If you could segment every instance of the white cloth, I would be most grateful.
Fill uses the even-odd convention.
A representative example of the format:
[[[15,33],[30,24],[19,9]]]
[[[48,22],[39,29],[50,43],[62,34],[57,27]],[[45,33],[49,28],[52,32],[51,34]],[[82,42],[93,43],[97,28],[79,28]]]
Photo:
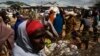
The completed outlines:
[[[21,40],[22,38],[22,42],[25,44],[26,48],[32,50],[30,42],[26,31],[26,26],[27,20],[23,22],[18,26],[18,38],[19,36]]]
[[[25,52],[22,48],[17,45],[15,44],[17,43],[14,43],[13,54],[13,56],[39,56],[39,55],[28,52]]]

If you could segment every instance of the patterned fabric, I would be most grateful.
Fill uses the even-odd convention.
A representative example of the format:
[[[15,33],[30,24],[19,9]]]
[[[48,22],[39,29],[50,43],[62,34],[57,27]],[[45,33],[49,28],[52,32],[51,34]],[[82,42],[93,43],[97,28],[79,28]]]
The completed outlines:
[[[0,52],[0,56],[11,56],[10,53],[10,51],[9,51],[7,42],[5,42],[2,46]]]

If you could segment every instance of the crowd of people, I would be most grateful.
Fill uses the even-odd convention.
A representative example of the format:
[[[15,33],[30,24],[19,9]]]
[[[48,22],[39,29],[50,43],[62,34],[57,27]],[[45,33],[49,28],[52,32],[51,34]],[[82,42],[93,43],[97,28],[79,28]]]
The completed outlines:
[[[87,50],[89,47],[89,41],[95,42],[96,43],[98,42],[98,38],[100,38],[100,9],[95,8],[93,9],[79,9],[81,10],[75,9],[69,10],[60,8],[55,6],[53,6],[46,10],[41,13],[42,12],[37,12],[33,10],[29,9],[22,9],[18,10],[7,8],[9,9],[2,9],[0,12],[0,56],[58,56],[56,55],[61,56],[74,55],[78,56],[78,49],[82,49]],[[90,40],[91,39],[93,40]]]

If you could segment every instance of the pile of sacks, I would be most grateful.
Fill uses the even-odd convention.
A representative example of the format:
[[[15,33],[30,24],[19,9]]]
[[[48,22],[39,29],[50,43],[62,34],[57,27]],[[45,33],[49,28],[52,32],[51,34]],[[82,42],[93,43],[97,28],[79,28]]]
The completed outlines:
[[[45,54],[48,56],[74,56],[72,55],[76,56],[80,55],[79,54],[77,46],[70,43],[69,41],[65,40],[61,40],[55,43],[50,44],[50,47],[46,47],[46,45],[44,49],[43,49]]]

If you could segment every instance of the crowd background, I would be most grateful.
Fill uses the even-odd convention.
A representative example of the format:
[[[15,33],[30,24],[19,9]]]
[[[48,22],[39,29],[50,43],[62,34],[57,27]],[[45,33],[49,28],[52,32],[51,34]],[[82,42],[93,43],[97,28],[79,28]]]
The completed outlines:
[[[13,8],[1,9],[0,14],[0,50],[0,56],[36,56],[42,56],[40,55],[47,56],[72,56],[70,55],[77,56],[97,56],[95,55],[99,56],[99,51],[96,50],[95,48],[95,46],[100,46],[100,13],[100,9],[96,8],[87,9],[81,8],[83,9],[74,9],[76,8],[70,9],[64,9],[57,6],[53,6],[49,8],[47,9],[49,10],[37,11],[36,10],[29,8],[31,9],[15,9]],[[43,48],[37,46],[42,46],[43,42],[44,43]],[[45,37],[44,40],[41,38],[39,37]],[[40,43],[35,43],[35,41],[39,42]],[[40,31],[36,31],[39,30],[40,28]],[[26,33],[27,31],[27,35]],[[100,49],[99,47],[98,49]],[[98,51],[96,52],[94,51]],[[39,34],[41,35],[38,35]],[[31,38],[28,38],[29,37]],[[40,40],[37,40],[38,39]]]

